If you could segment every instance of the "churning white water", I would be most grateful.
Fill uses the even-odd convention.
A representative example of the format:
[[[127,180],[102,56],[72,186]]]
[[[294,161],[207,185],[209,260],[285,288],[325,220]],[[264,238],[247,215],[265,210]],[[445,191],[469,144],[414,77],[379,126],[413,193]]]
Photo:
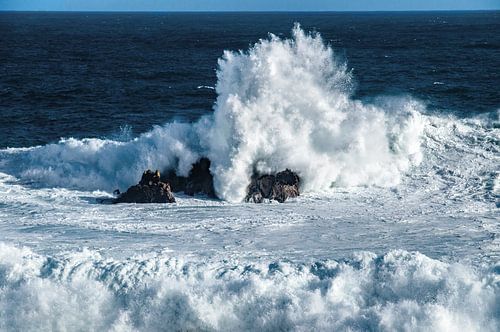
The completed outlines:
[[[230,201],[242,201],[254,167],[259,172],[276,172],[286,168],[296,170],[304,180],[304,190],[326,189],[335,184],[340,186],[371,185],[391,186],[399,182],[401,173],[421,161],[420,136],[425,122],[418,111],[423,108],[417,101],[403,100],[395,103],[394,108],[384,110],[372,105],[366,105],[350,98],[352,78],[345,65],[336,61],[332,49],[324,44],[319,35],[307,35],[297,25],[293,31],[293,40],[283,40],[271,35],[269,40],[262,40],[247,52],[226,52],[219,62],[217,90],[218,94],[213,121],[202,129],[208,128],[208,156],[214,163],[215,185],[220,196]]]
[[[271,36],[243,52],[226,52],[220,60],[214,112],[195,123],[168,123],[128,140],[66,138],[44,146],[0,150],[0,331],[134,331],[335,330],[498,331],[500,327],[500,252],[498,207],[500,161],[498,113],[466,120],[429,114],[421,103],[409,97],[384,97],[370,105],[351,98],[352,75],[317,34],[306,34],[297,25],[290,40]],[[102,205],[97,200],[137,182],[144,169],[175,169],[184,175],[201,156],[210,157],[219,200],[177,195],[177,203],[160,205]],[[251,173],[277,171],[286,168],[296,170],[304,180],[303,195],[285,203],[241,204]]]
[[[297,25],[293,31],[293,39],[280,39],[272,34],[268,40],[262,40],[246,52],[226,52],[219,62],[217,90],[218,95],[213,114],[206,116],[193,125],[177,123],[166,124],[127,142],[93,139],[78,140],[66,139],[54,144],[22,150],[10,150],[12,169],[21,178],[44,184],[83,189],[96,189],[111,190],[117,187],[125,188],[136,182],[143,170],[149,168],[166,170],[175,168],[182,174],[187,174],[192,163],[202,156],[211,158],[216,192],[220,198],[232,202],[242,201],[252,173],[256,170],[260,172],[275,172],[288,168],[297,171],[304,181],[304,191],[327,189],[333,186],[348,186],[367,185],[390,186],[399,183],[401,174],[421,161],[420,137],[425,121],[420,112],[424,107],[413,99],[391,99],[386,101],[385,108],[365,104],[350,98],[352,78],[345,65],[336,61],[332,49],[324,44],[320,36],[306,34]]]

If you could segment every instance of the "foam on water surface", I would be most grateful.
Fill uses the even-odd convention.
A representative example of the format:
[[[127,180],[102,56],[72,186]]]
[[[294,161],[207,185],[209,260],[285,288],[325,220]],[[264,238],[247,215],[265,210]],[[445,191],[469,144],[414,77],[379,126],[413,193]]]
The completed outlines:
[[[160,330],[392,330],[495,331],[499,329],[500,224],[498,220],[500,159],[498,113],[465,119],[430,114],[421,103],[410,97],[379,97],[370,104],[351,98],[352,76],[318,35],[305,33],[296,27],[290,40],[271,36],[243,52],[226,52],[220,60],[214,112],[193,124],[171,122],[132,138],[128,132],[118,138],[61,139],[57,144],[0,150],[0,331],[82,330],[151,331]],[[219,200],[178,195],[176,204],[152,205],[102,205],[98,200],[112,197],[111,191],[136,183],[144,169],[175,169],[184,176],[201,156],[210,157]],[[303,195],[284,204],[268,203],[260,205],[240,203],[252,172],[274,172],[288,167],[299,172],[304,181]]]
[[[326,260],[298,264],[286,261],[197,261],[161,254],[124,260],[105,259],[97,252],[86,250],[49,257],[40,256],[25,248],[15,248],[0,243],[0,309],[5,315],[0,324],[1,330],[111,330],[118,331],[153,330],[262,330],[374,330],[443,330],[494,331],[498,330],[499,280],[494,271],[483,271],[481,276],[464,265],[442,263],[420,254],[403,251],[391,251],[380,257],[366,251],[343,261]]]
[[[1,152],[8,171],[22,178],[42,185],[93,190],[98,189],[111,191],[117,187],[124,189],[137,181],[143,170],[148,168],[164,170],[175,169],[181,174],[186,175],[192,163],[202,156],[207,156],[212,162],[215,190],[220,198],[232,202],[241,202],[253,172],[276,172],[289,167],[300,174],[305,191],[327,189],[333,186],[352,186],[365,185],[392,186],[400,182],[401,174],[421,161],[420,138],[425,122],[421,114],[424,106],[410,98],[385,98],[382,106],[368,105],[350,98],[352,78],[345,65],[336,61],[332,49],[324,44],[319,34],[306,34],[297,25],[293,31],[293,39],[281,39],[273,35],[257,43],[247,52],[226,52],[219,62],[217,90],[218,95],[213,114],[204,117],[194,124],[170,123],[125,142],[99,139],[63,139],[59,143],[36,147],[26,150],[10,150]]]

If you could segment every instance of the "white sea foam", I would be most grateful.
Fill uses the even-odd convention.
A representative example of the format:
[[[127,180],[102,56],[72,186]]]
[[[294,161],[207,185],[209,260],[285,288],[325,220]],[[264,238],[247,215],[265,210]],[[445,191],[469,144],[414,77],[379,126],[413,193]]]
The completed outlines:
[[[61,139],[58,143],[35,147],[0,150],[0,331],[56,331],[259,330],[312,330],[499,331],[500,263],[498,208],[500,151],[499,112],[469,119],[421,115],[422,105],[411,98],[383,97],[368,105],[350,97],[351,75],[317,35],[307,35],[297,27],[290,41],[273,36],[240,53],[226,52],[219,65],[215,112],[194,124],[168,123],[132,139],[128,128],[112,139]],[[136,182],[145,168],[174,169],[185,175],[200,156],[211,157],[218,193],[226,200],[239,201],[253,169],[264,172],[290,167],[300,172],[307,192],[291,204],[249,205],[178,196],[177,203],[165,205],[114,205],[92,204],[118,187],[122,189]],[[10,245],[20,242],[36,250]]]
[[[277,261],[273,262],[260,261],[251,263],[224,261],[205,262],[169,257],[166,253],[120,260],[106,259],[97,252],[86,250],[47,257],[36,254],[27,249],[0,244],[0,322],[0,331],[100,330],[129,331],[183,330],[260,331],[291,330],[387,330],[498,331],[499,278],[492,270],[476,271],[464,265],[443,263],[420,254],[403,251],[392,251],[380,257],[367,252],[356,254],[344,261],[325,260],[308,264]]]
[[[336,61],[332,49],[326,46],[318,34],[307,35],[297,25],[293,31],[293,39],[283,40],[273,35],[267,40],[262,40],[247,52],[225,52],[219,63],[217,90],[218,95],[212,124],[200,126],[201,137],[206,137],[208,155],[214,164],[212,169],[215,175],[215,187],[220,196],[230,201],[238,201],[242,199],[254,168],[261,172],[274,172],[287,168],[297,171],[304,180],[304,190],[325,189],[335,184],[343,186],[364,185],[390,186],[399,183],[401,173],[407,171],[410,165],[420,163],[421,155],[419,137],[425,124],[418,111],[423,107],[414,100],[399,100],[386,110],[350,99],[351,75],[344,64]]]
[[[180,174],[187,175],[192,165],[199,157],[196,137],[191,137],[192,128],[189,124],[175,123],[170,123],[163,126],[158,126],[134,139],[125,142],[119,141],[92,138],[80,140],[72,138],[62,139],[57,143],[34,147],[27,149],[6,149],[1,152],[3,165],[9,172],[23,179],[42,185],[93,190],[101,189],[111,191],[117,188],[125,188],[136,182],[145,169],[162,169],[176,168]]]
[[[215,87],[211,86],[203,85],[202,86],[198,86],[197,89],[204,89],[215,90]]]
[[[3,171],[43,185],[79,188],[112,190],[118,187],[123,189],[136,182],[143,169],[176,169],[182,174],[186,174],[191,163],[201,156],[207,156],[211,159],[216,191],[220,198],[230,201],[241,201],[253,171],[272,172],[290,168],[299,173],[303,180],[305,191],[327,189],[333,185],[342,186],[372,185],[391,186],[400,182],[401,174],[421,161],[420,138],[425,121],[419,112],[423,107],[416,100],[387,98],[384,107],[364,104],[350,98],[352,78],[345,65],[336,60],[332,49],[324,44],[319,34],[307,34],[296,25],[292,39],[281,39],[273,35],[266,40],[262,40],[246,52],[225,52],[219,62],[217,90],[218,95],[213,114],[205,117],[193,125],[174,123],[159,127],[132,140],[123,142],[97,139],[63,139],[59,143],[22,150],[2,150]]]
[[[352,77],[344,64],[337,61],[332,49],[325,45],[318,34],[306,34],[298,26],[293,29],[293,39],[281,39],[272,35],[267,40],[262,40],[245,52],[226,52],[219,62],[217,90],[218,97],[214,107],[214,113],[203,117],[196,123],[167,123],[132,139],[126,134],[115,140],[107,139],[63,139],[58,143],[28,148],[0,150],[0,171],[41,186],[113,191],[117,188],[124,189],[137,181],[144,169],[174,169],[186,176],[192,163],[202,156],[211,158],[216,190],[220,198],[229,201],[242,201],[252,172],[274,172],[290,167],[302,176],[304,192],[327,190],[331,187],[370,186],[390,187],[398,184],[404,174],[412,174],[411,167],[421,164],[424,154],[427,159],[426,168],[432,172],[441,168],[441,177],[449,171],[458,176],[457,168],[470,173],[464,181],[468,183],[476,177],[485,178],[489,192],[498,192],[498,169],[491,166],[499,161],[494,152],[499,150],[498,111],[494,120],[491,116],[466,120],[422,115],[423,105],[410,97],[380,97],[371,105],[350,98]],[[458,161],[467,158],[478,167],[465,168]],[[487,156],[484,161],[477,160],[478,152]],[[476,174],[481,167],[484,174]],[[477,190],[475,186],[466,190]]]

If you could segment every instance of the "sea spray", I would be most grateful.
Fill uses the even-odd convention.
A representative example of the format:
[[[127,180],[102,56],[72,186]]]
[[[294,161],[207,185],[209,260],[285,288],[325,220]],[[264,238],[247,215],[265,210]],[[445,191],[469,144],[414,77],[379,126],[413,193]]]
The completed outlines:
[[[352,99],[352,76],[345,63],[337,61],[332,48],[325,44],[319,34],[307,34],[296,24],[291,39],[282,39],[273,35],[257,43],[246,52],[225,52],[219,63],[216,91],[218,95],[213,112],[193,124],[179,123],[167,123],[126,142],[100,139],[62,139],[59,143],[25,149],[2,150],[1,170],[42,186],[57,186],[90,190],[99,189],[111,191],[117,188],[124,189],[137,181],[144,169],[176,170],[180,175],[187,175],[192,163],[202,156],[211,158],[216,193],[222,199],[234,202],[242,201],[253,172],[275,172],[289,168],[300,174],[304,191],[323,190],[335,186],[351,186],[366,185],[391,186],[400,182],[401,174],[421,161],[420,138],[425,122],[420,112],[424,106],[410,98],[385,98],[384,108]]]
[[[304,183],[304,190],[326,189],[335,184],[343,186],[368,185],[391,186],[399,182],[401,173],[421,160],[419,137],[425,124],[419,112],[423,106],[411,99],[389,104],[392,108],[386,110],[351,99],[352,77],[345,64],[336,61],[333,50],[324,44],[319,34],[307,34],[296,24],[292,39],[281,39],[273,35],[266,40],[261,40],[247,52],[225,52],[219,63],[217,90],[218,96],[212,123],[201,127],[199,131],[201,137],[208,137],[206,149],[212,162],[216,190],[220,197],[230,201],[240,201],[243,197],[254,168],[263,173],[274,172],[289,168],[299,173]]]
[[[150,131],[142,134],[134,139],[124,142],[106,139],[89,138],[80,140],[72,138],[62,139],[57,143],[23,149],[7,149],[1,151],[4,169],[9,173],[40,186],[58,186],[68,188],[76,188],[86,190],[103,190],[112,191],[117,188],[124,189],[137,182],[145,169],[167,169],[176,167],[180,175],[187,175],[192,165],[199,157],[196,137],[191,137],[192,128],[190,124],[176,123],[169,123],[162,126],[156,126]]]

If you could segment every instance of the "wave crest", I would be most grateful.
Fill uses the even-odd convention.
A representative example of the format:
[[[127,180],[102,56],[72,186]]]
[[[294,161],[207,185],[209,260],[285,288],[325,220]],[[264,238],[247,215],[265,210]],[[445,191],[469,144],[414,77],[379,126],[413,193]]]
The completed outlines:
[[[326,46],[318,34],[306,34],[298,25],[293,29],[293,39],[281,39],[273,35],[267,40],[262,40],[247,52],[225,52],[219,63],[217,90],[218,95],[212,124],[201,128],[201,137],[208,137],[207,146],[209,157],[213,162],[216,189],[220,196],[230,201],[238,201],[242,199],[254,169],[262,173],[279,171],[288,167],[299,173],[304,180],[305,190],[326,189],[335,184],[344,186],[363,185],[391,186],[399,182],[401,172],[421,160],[419,137],[423,129],[424,122],[418,111],[423,107],[414,100],[395,100],[385,109],[350,99],[352,77],[344,64],[336,61],[332,49]]]
[[[144,169],[175,169],[181,174],[187,174],[192,163],[202,156],[211,158],[216,192],[220,198],[230,201],[242,201],[248,184],[253,172],[277,172],[289,167],[301,176],[305,191],[327,189],[334,185],[343,186],[371,185],[392,186],[400,181],[401,174],[421,161],[420,138],[425,122],[419,111],[424,107],[412,99],[384,98],[384,106],[368,105],[351,98],[352,77],[345,64],[336,60],[332,49],[324,43],[319,34],[307,34],[296,25],[291,39],[281,39],[273,35],[257,43],[246,52],[225,52],[219,63],[216,101],[213,112],[193,124],[170,123],[125,142],[95,139],[66,139],[54,144],[26,149],[3,150],[1,169],[27,180],[42,184],[93,190],[97,189],[112,190],[118,187],[123,189],[136,182]]]

